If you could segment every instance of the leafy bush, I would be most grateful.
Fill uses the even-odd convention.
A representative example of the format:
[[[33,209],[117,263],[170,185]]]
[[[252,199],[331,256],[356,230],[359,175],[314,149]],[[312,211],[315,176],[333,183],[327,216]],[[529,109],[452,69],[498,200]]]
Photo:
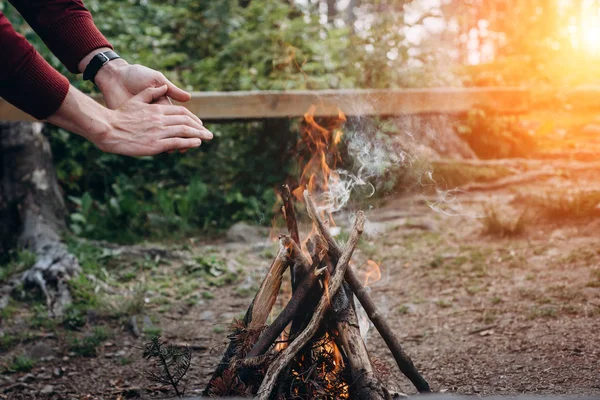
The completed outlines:
[[[527,220],[525,211],[520,212],[517,216],[510,216],[502,213],[502,212],[496,205],[491,204],[484,206],[484,215],[483,219],[484,233],[490,235],[502,237],[509,237],[518,235],[523,233],[525,229]]]
[[[524,157],[529,158],[535,156],[537,147],[536,141],[526,130],[519,126],[518,116],[504,116],[496,115],[481,109],[474,109],[469,112],[466,118],[456,125],[456,129],[458,133],[470,146],[477,156],[483,159]]]

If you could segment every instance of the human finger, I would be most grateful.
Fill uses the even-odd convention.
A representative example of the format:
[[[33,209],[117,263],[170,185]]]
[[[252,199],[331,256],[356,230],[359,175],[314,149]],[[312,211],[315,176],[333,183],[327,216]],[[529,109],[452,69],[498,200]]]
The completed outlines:
[[[202,143],[200,139],[196,138],[181,138],[169,138],[161,140],[158,142],[161,148],[161,152],[167,152],[171,150],[177,150],[194,148],[199,147]]]
[[[168,106],[164,106],[163,113],[166,115],[187,115],[195,119],[202,124],[203,124],[201,120],[194,114],[186,108],[182,106],[174,105],[170,105]]]
[[[155,101],[154,102],[153,104],[166,105],[172,105],[172,103],[167,96],[164,96]]]
[[[154,87],[150,87],[144,90],[132,98],[133,99],[149,104],[153,103],[154,101],[158,100],[166,94],[167,90],[167,85],[163,85],[163,86],[155,88]]]
[[[190,100],[192,95],[188,92],[181,89],[174,84],[169,80],[165,78],[167,86],[168,86],[167,95],[168,96],[177,101],[182,102],[186,102]]]
[[[198,129],[185,125],[178,125],[176,126],[171,126],[161,129],[160,136],[162,138],[175,138],[179,137],[186,138],[198,138],[204,140],[208,140],[212,139],[212,133],[203,128],[202,129]]]
[[[202,129],[207,130],[202,124],[200,124],[194,119],[189,116],[185,115],[162,115],[162,120],[165,126],[185,125],[193,127],[198,129]]]

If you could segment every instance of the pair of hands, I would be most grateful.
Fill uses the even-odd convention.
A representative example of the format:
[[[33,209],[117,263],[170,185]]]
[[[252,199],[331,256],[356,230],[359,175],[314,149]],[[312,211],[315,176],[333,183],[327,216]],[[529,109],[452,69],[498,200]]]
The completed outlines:
[[[107,107],[112,110],[109,114],[110,132],[98,138],[95,144],[105,152],[134,156],[143,156],[178,150],[182,152],[200,146],[202,142],[213,138],[213,134],[204,127],[201,120],[184,107],[170,104],[169,97],[181,103],[189,101],[191,97],[189,93],[177,87],[161,73],[140,65],[131,65],[119,58],[108,63],[99,70],[95,80],[104,97]]]

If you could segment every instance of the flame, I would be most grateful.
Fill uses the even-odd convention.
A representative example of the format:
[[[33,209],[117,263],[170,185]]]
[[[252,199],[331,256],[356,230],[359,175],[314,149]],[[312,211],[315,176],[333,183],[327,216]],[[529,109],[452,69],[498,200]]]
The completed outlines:
[[[327,121],[329,127],[319,123],[315,120],[316,106],[312,105],[304,115],[304,122],[301,132],[301,143],[308,151],[310,155],[308,160],[301,160],[301,174],[298,188],[294,189],[293,194],[299,201],[303,201],[303,192],[306,187],[320,208],[326,208],[327,202],[335,201],[331,197],[327,198],[331,185],[340,181],[340,176],[335,170],[341,159],[338,148],[343,136],[342,125],[347,120],[342,111],[338,109],[338,118]],[[329,211],[326,216],[332,224],[333,221]]]
[[[280,334],[280,335],[274,347],[276,351],[282,351],[286,348],[288,347],[289,336],[289,332],[287,328]]]
[[[381,278],[381,271],[379,266],[376,262],[372,260],[368,260],[365,265],[362,266],[361,269],[365,275],[364,286],[368,286],[370,283],[374,283],[378,282]]]

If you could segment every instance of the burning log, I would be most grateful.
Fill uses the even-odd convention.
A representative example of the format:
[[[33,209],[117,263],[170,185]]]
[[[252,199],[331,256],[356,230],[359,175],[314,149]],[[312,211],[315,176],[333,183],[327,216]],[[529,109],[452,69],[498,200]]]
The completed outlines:
[[[329,301],[327,296],[322,296],[310,322],[306,329],[300,333],[296,339],[273,360],[268,369],[264,379],[257,394],[257,398],[267,400],[272,392],[274,388],[278,376],[285,366],[289,364],[295,355],[304,347],[317,331],[326,310],[329,305]],[[331,280],[329,283],[328,290],[329,295],[335,294],[340,287],[343,281],[345,273],[354,250],[363,231],[365,218],[363,213],[359,212],[351,235],[344,251],[341,255]]]
[[[402,373],[412,382],[419,392],[424,393],[430,392],[430,388],[428,384],[418,371],[410,358],[403,350],[396,336],[387,322],[377,308],[366,289],[360,282],[353,269],[349,267],[346,272],[345,279],[365,310],[368,316],[382,337],[392,353]],[[304,191],[304,196],[308,213],[321,235],[328,244],[330,255],[334,260],[341,256],[341,251],[339,246],[330,233],[328,228],[318,215],[317,209],[308,192]]]

